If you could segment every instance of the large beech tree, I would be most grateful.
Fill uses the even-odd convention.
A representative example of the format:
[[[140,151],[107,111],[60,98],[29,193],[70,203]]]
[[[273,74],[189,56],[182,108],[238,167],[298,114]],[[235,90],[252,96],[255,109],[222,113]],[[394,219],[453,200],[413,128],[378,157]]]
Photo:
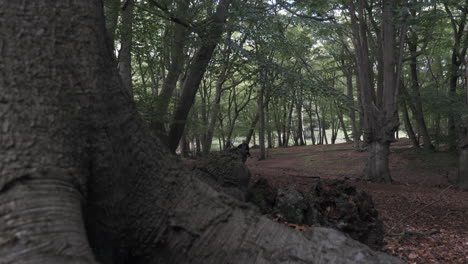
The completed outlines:
[[[318,228],[306,233],[298,232],[259,216],[256,209],[215,191],[188,171],[182,169],[159,140],[155,138],[138,115],[129,93],[120,79],[104,23],[101,2],[92,0],[58,1],[14,1],[0,0],[0,115],[2,125],[0,139],[0,263],[150,263],[400,263],[400,261],[382,253],[377,253],[336,231]]]
[[[398,88],[398,79],[397,66],[395,47],[396,40],[395,36],[394,15],[395,2],[392,0],[386,0],[382,1],[382,20],[380,28],[374,25],[376,31],[378,45],[377,49],[377,67],[378,71],[377,80],[377,89],[375,89],[373,67],[370,57],[369,39],[373,36],[368,30],[367,19],[373,22],[372,13],[365,13],[367,1],[357,1],[357,8],[353,0],[350,3],[351,18],[353,29],[353,43],[355,47],[358,76],[358,82],[362,98],[364,137],[369,146],[369,156],[364,178],[368,180],[380,182],[381,181],[388,182],[392,181],[388,165],[389,163],[389,144],[395,140],[394,135],[399,126],[397,102]],[[400,63],[401,61],[401,51],[400,53]]]

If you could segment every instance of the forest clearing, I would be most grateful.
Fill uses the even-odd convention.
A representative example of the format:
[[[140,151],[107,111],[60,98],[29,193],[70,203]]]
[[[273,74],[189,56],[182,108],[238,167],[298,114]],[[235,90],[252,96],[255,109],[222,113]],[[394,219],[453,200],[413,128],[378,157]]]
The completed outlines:
[[[258,150],[251,151],[253,157],[246,162],[253,176],[252,181],[265,178],[276,187],[282,187],[293,186],[299,189],[308,189],[314,177],[319,177],[323,180],[345,180],[360,189],[370,193],[384,223],[386,232],[384,251],[402,258],[408,263],[416,263],[420,264],[431,263],[468,263],[468,193],[453,189],[453,178],[449,179],[456,165],[453,153],[445,152],[429,153],[413,148],[408,139],[402,139],[391,146],[390,165],[394,179],[400,183],[392,185],[366,182],[361,180],[361,175],[364,170],[367,154],[353,149],[351,144],[321,145],[269,149],[267,160],[257,161]]]

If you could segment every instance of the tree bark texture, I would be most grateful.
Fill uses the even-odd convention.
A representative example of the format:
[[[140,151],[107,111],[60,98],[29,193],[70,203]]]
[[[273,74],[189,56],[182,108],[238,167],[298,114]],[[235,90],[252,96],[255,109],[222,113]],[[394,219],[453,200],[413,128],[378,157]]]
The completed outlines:
[[[391,178],[389,172],[388,164],[389,152],[389,143],[371,142],[368,146],[369,150],[369,154],[368,161],[366,167],[365,180],[377,182],[391,182]]]
[[[298,232],[260,216],[255,208],[219,193],[180,166],[159,140],[153,137],[149,129],[139,116],[132,99],[122,84],[112,57],[112,49],[105,31],[102,5],[99,1],[83,0],[50,2],[42,0],[24,2],[0,0],[0,56],[0,113],[2,118],[0,163],[0,260],[5,263],[96,263],[95,259],[102,263],[312,263],[318,260],[323,263],[402,263],[397,259],[370,249],[336,231],[321,228],[305,233]]]

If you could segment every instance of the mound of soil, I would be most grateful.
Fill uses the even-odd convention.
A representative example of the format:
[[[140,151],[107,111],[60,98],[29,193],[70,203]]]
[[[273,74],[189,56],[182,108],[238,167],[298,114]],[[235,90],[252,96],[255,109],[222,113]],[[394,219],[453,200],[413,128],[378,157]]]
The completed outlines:
[[[374,206],[371,196],[363,191],[357,191],[355,187],[350,185],[344,181],[334,181],[329,183],[325,183],[317,179],[310,190],[306,192],[291,187],[276,189],[270,186],[265,179],[259,179],[250,188],[247,195],[247,200],[252,203],[257,205],[264,214],[280,214],[287,222],[315,226],[322,226],[334,228],[347,234],[351,237],[363,243],[376,250],[380,250],[383,245],[384,233],[384,227]]]

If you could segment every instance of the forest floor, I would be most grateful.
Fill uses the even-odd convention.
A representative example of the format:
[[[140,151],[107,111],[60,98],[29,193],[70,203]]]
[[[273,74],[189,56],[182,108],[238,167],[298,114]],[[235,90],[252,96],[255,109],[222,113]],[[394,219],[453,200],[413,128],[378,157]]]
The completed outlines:
[[[401,140],[391,145],[390,166],[392,178],[400,184],[384,184],[372,183],[359,180],[364,170],[368,152],[356,152],[350,144],[306,146],[268,149],[268,159],[258,162],[258,150],[251,150],[252,157],[246,163],[251,171],[253,179],[265,178],[275,187],[293,186],[306,191],[314,176],[324,180],[345,179],[357,188],[365,191],[372,195],[376,207],[386,227],[385,245],[383,251],[401,258],[408,263],[454,263],[459,264],[468,263],[468,192],[457,191],[450,181],[456,167],[456,154],[445,152],[428,153],[423,150],[413,148],[408,140]]]

